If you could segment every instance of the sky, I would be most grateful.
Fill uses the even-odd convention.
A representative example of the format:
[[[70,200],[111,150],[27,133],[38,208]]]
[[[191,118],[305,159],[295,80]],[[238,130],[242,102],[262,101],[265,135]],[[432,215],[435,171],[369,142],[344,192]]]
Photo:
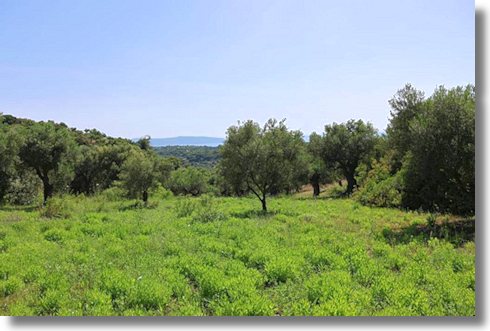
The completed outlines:
[[[278,0],[212,0],[194,1],[182,0],[128,1],[124,0],[42,1],[2,0],[0,4],[0,113],[38,120],[54,120],[80,129],[95,128],[112,136],[131,138],[143,137],[204,136],[224,137],[227,128],[241,120],[252,119],[262,124],[269,118],[285,119],[289,128],[305,133],[322,132],[325,124],[345,122],[350,119],[364,119],[382,131],[388,123],[390,110],[388,100],[408,82],[430,95],[438,85],[452,87],[475,82],[475,10],[473,1],[465,0],[314,0],[300,1]]]

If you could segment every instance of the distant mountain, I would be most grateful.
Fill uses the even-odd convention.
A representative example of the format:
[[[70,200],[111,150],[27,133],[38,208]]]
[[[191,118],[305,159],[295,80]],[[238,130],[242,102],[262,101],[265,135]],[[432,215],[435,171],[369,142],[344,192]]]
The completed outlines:
[[[224,138],[213,137],[197,136],[178,136],[180,137],[160,138],[152,138],[150,142],[151,146],[155,147],[166,146],[208,146],[215,147],[220,145],[224,143]]]
[[[203,146],[216,147],[223,144],[225,139],[217,137],[197,136],[177,136],[179,137],[157,138],[151,138],[150,144],[154,147],[175,146]],[[303,138],[307,143],[309,140],[309,135],[304,135]],[[139,139],[131,139],[136,142]]]

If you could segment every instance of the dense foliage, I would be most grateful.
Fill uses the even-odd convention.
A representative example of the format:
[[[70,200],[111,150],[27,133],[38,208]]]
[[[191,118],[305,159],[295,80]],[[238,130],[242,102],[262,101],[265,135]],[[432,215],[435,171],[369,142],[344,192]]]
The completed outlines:
[[[474,87],[468,86],[464,88],[460,87],[448,90],[443,87],[438,88],[434,93],[424,104],[423,110],[411,123],[411,130],[413,142],[410,147],[405,182],[405,189],[402,204],[409,208],[421,208],[428,210],[461,214],[474,214],[475,208],[475,92]]]
[[[402,195],[404,187],[404,180],[406,171],[402,170],[398,171],[394,176],[390,171],[391,167],[391,163],[390,163],[392,155],[387,155],[379,160],[374,160],[369,166],[364,164],[357,169],[358,174],[357,179],[360,189],[355,192],[354,198],[365,205],[387,207],[400,207],[402,202]]]
[[[375,160],[370,166],[374,168],[357,195],[361,202],[383,206],[398,206],[411,209],[417,209],[466,215],[474,214],[475,208],[475,91],[474,86],[458,87],[451,89],[438,87],[430,98],[424,99],[423,93],[414,89],[411,85],[407,85],[394,96],[390,103],[393,109],[392,116],[387,131],[387,146],[381,163]]]

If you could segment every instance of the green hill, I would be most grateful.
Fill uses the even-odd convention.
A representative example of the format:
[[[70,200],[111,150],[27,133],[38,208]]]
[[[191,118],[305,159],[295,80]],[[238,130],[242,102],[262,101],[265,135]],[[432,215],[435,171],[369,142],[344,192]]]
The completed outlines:
[[[202,146],[163,146],[161,147],[154,147],[155,151],[160,155],[166,157],[176,157],[182,159],[184,162],[194,166],[211,167],[215,165],[218,161],[220,157],[218,147]]]

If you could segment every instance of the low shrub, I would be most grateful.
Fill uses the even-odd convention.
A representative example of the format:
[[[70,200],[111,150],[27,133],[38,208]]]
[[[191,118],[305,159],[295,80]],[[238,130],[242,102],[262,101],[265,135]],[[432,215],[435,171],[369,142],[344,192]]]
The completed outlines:
[[[107,201],[113,202],[120,201],[125,199],[126,193],[123,188],[122,188],[118,186],[113,186],[99,193],[100,194],[98,195]]]
[[[62,197],[51,197],[47,202],[45,206],[40,209],[40,215],[45,218],[69,218],[72,213],[72,208],[71,201]]]
[[[151,196],[153,199],[162,200],[168,199],[168,198],[172,196],[172,192],[169,190],[160,185],[159,185],[152,191]]]
[[[300,275],[302,262],[289,256],[286,257],[276,256],[265,264],[265,274],[267,278],[269,283],[278,283],[285,282],[289,279],[294,280]]]
[[[6,297],[14,293],[20,289],[23,285],[23,282],[19,279],[14,277],[10,277],[8,280],[0,281],[0,297]]]
[[[50,289],[44,293],[37,307],[36,311],[36,315],[45,316],[51,316],[58,315],[63,305],[63,301],[64,295],[59,291]]]
[[[150,310],[155,310],[162,311],[170,300],[172,293],[172,291],[156,279],[150,278],[152,277],[140,276],[136,281],[130,292],[128,294],[128,303],[129,307]]]
[[[432,213],[428,215],[426,220],[428,228],[432,230],[433,229],[435,228],[437,217],[437,215]]]
[[[176,202],[175,206],[175,210],[176,216],[180,218],[190,216],[193,212],[195,210],[196,206],[194,201],[190,199],[180,199]]]
[[[49,241],[58,243],[62,243],[64,239],[64,234],[62,230],[56,229],[49,229],[51,230],[47,230],[44,234],[44,238]]]
[[[109,295],[112,301],[112,305],[116,310],[120,311],[124,310],[127,301],[127,297],[129,294],[134,283],[133,279],[123,272],[115,269],[108,269],[103,272],[101,279],[101,283],[100,287],[103,291]]]
[[[226,219],[225,215],[222,212],[218,210],[215,199],[209,195],[205,195],[200,198],[195,211],[193,218],[194,221],[199,222],[205,223],[215,221],[220,221]]]
[[[82,300],[82,311],[84,316],[107,316],[112,314],[112,303],[110,295],[102,292],[95,289],[93,289],[86,292]]]
[[[45,274],[44,270],[40,267],[36,266],[31,266],[27,268],[22,277],[23,280],[25,284],[33,283],[34,282],[38,280],[44,278]]]

